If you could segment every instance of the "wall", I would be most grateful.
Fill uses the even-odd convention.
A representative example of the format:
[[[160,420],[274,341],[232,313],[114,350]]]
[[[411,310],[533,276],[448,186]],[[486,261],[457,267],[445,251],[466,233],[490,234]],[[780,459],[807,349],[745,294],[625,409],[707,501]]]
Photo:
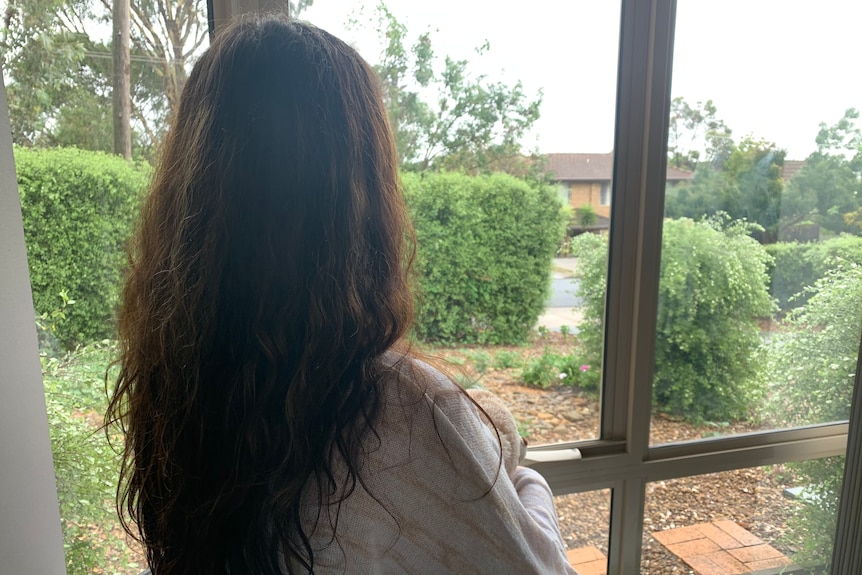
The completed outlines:
[[[601,182],[570,182],[570,196],[571,206],[576,209],[585,205],[592,205],[597,215],[606,218],[610,217],[610,205],[604,206],[600,205],[601,191]]]
[[[0,70],[0,574],[60,575],[65,573],[63,546],[36,332],[19,199],[16,180],[5,88]]]

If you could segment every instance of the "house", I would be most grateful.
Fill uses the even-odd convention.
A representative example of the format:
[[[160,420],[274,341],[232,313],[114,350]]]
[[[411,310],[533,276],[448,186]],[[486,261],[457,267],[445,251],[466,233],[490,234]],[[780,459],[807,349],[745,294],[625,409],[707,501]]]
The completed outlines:
[[[547,155],[546,172],[550,174],[552,180],[560,184],[560,197],[574,209],[591,206],[598,217],[596,227],[607,228],[610,215],[613,163],[613,153],[553,153]],[[672,186],[682,181],[692,180],[694,176],[692,172],[671,167],[667,167],[667,183]]]

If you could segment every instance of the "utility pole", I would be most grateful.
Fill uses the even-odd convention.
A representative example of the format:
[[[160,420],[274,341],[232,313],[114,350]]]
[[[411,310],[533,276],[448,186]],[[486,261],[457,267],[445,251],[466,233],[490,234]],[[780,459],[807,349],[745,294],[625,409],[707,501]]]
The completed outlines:
[[[131,129],[130,124],[131,106],[130,83],[130,0],[113,0],[113,25],[112,48],[113,57],[112,86],[113,148],[115,154],[122,155],[126,160],[131,159]]]

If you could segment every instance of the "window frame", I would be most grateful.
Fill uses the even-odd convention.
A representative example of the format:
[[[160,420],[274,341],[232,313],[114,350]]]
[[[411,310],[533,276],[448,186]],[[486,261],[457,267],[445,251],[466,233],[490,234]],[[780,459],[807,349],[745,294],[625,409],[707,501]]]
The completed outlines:
[[[539,446],[535,450],[578,447],[583,459],[535,464],[557,495],[604,488],[612,488],[608,575],[636,574],[640,570],[646,483],[654,481],[847,454],[848,463],[862,459],[860,388],[862,365],[857,370],[853,410],[858,419],[851,424],[840,422],[649,446],[651,410],[635,407],[652,404],[652,376],[654,369],[658,293],[667,157],[667,137],[670,106],[676,0],[622,0],[615,142],[607,287],[600,435],[598,440]],[[854,533],[839,533],[835,539],[835,558],[832,573],[862,573],[862,555],[841,548],[858,540],[862,510],[862,472],[845,477],[841,523]],[[847,452],[849,430],[854,429],[853,452]],[[848,501],[856,506],[848,511]]]

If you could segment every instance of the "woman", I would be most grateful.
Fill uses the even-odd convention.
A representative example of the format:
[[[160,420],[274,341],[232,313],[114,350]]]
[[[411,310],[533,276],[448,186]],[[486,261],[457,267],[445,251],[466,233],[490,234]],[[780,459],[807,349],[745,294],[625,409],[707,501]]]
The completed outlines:
[[[441,373],[409,355],[401,343],[412,322],[412,301],[408,271],[413,256],[410,226],[398,181],[394,145],[374,73],[353,49],[325,32],[308,25],[270,18],[245,21],[222,33],[193,68],[168,135],[135,239],[120,312],[121,369],[107,419],[122,426],[126,442],[119,494],[127,528],[142,540],[153,575],[324,573],[569,573],[548,487],[537,473],[520,468],[513,481],[500,472],[499,442],[480,421],[475,405]]]

